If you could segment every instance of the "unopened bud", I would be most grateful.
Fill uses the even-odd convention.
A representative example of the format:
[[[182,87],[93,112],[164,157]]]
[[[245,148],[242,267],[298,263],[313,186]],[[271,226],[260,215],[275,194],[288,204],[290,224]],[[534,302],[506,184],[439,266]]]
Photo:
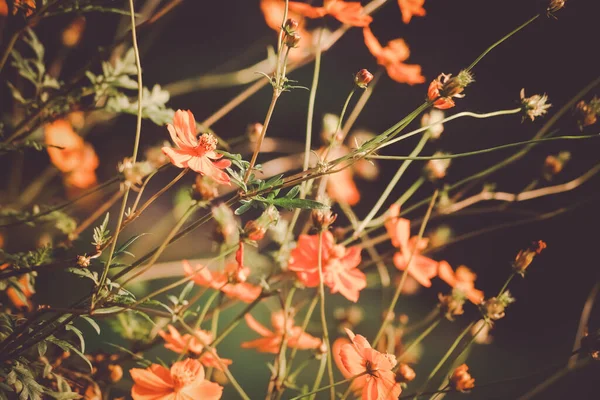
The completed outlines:
[[[338,214],[333,214],[330,209],[314,209],[311,214],[312,221],[314,226],[319,232],[327,230],[336,219]]]
[[[547,8],[547,14],[548,16],[552,16],[555,12],[561,9],[565,6],[565,0],[550,0],[549,4]]]
[[[122,379],[123,375],[123,370],[121,366],[117,364],[112,364],[108,365],[109,374],[109,378],[112,383],[114,383],[118,382]]]
[[[454,370],[450,378],[450,386],[455,390],[460,392],[464,392],[472,390],[475,386],[475,379],[468,373],[469,368],[466,364],[462,364]]]
[[[575,113],[578,118],[577,122],[580,129],[581,130],[586,127],[595,124],[597,121],[597,116],[600,115],[600,99],[595,97],[588,103],[583,100],[578,102],[575,109]]]
[[[289,32],[291,33],[286,33],[284,36],[284,43],[287,47],[292,48],[293,48],[297,47],[301,39],[301,35],[296,32]]]
[[[362,69],[356,73],[354,80],[355,83],[359,88],[366,89],[368,85],[373,79],[374,78],[372,74],[366,69]]]
[[[501,319],[505,316],[505,310],[507,306],[515,301],[515,300],[507,289],[500,296],[491,298],[482,303],[480,307],[482,312],[487,319],[493,321]]]
[[[266,228],[262,226],[255,220],[250,220],[245,224],[244,231],[245,236],[249,239],[253,241],[259,241],[263,239],[266,233]]]
[[[540,254],[547,246],[545,242],[540,240],[534,242],[526,249],[520,250],[515,259],[513,263],[513,267],[515,271],[522,276],[524,276],[526,270],[529,266],[533,260],[535,256]]]
[[[438,294],[438,298],[440,302],[440,311],[443,316],[448,320],[453,321],[455,316],[463,315],[464,311],[463,306],[464,306],[465,298],[461,292],[457,290],[453,290],[451,294],[447,295]]]
[[[415,372],[408,364],[404,363],[400,363],[396,375],[396,382],[403,383],[408,383],[412,381],[416,378],[416,374]]]
[[[79,267],[85,268],[89,267],[91,262],[91,257],[78,255],[77,258],[77,263]]]
[[[294,32],[298,29],[299,25],[299,22],[296,20],[291,18],[287,20],[284,25],[284,28],[287,34],[293,33]]]

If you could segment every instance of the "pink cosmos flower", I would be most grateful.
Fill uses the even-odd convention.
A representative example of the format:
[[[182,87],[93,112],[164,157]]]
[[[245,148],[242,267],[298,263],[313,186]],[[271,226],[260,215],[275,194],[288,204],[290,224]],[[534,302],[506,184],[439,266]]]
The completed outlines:
[[[344,376],[348,378],[357,375],[364,374],[355,379],[352,386],[353,390],[357,390],[362,387],[362,400],[393,400],[398,399],[402,390],[400,384],[395,381],[395,374],[392,370],[397,363],[395,356],[387,353],[382,353],[372,348],[366,338],[360,335],[356,335],[346,328],[346,332],[353,343],[342,344],[338,353],[344,368],[340,370]]]
[[[384,48],[374,35],[369,27],[365,27],[363,30],[365,44],[373,56],[377,59],[377,63],[385,67],[390,78],[399,83],[406,83],[410,85],[420,84],[425,82],[425,78],[421,73],[421,66],[414,64],[405,64],[404,62],[410,55],[410,51],[406,43],[403,39],[395,39],[390,41]]]
[[[172,367],[168,369],[158,364],[152,364],[148,369],[133,368],[129,371],[134,382],[131,393],[133,400],[185,400],[192,399],[215,400],[221,399],[223,387],[215,383],[205,380],[204,368],[198,360],[190,359],[174,363]]]
[[[231,165],[231,161],[221,159],[222,155],[215,152],[217,145],[217,140],[211,133],[204,133],[198,139],[196,136],[196,123],[193,115],[191,111],[187,111],[177,110],[174,117],[173,124],[168,124],[167,127],[173,141],[177,147],[173,148],[165,146],[161,149],[169,158],[172,164],[180,168],[188,168],[200,174],[211,178],[220,184],[229,185],[230,181],[229,177],[223,170]]]
[[[274,329],[272,332],[257,321],[249,314],[245,314],[245,320],[249,327],[263,337],[258,339],[242,343],[241,348],[256,348],[258,351],[277,354],[279,352],[284,332],[286,332],[287,346],[291,348],[297,348],[302,350],[318,348],[321,344],[321,340],[303,332],[301,327],[294,326],[293,317],[288,317],[286,325],[283,310],[272,314],[271,319],[271,323]]]
[[[211,351],[202,353],[205,344],[210,344],[213,339],[212,333],[200,329],[196,330],[196,335],[187,334],[181,335],[177,329],[173,325],[168,325],[168,333],[160,330],[158,334],[165,340],[165,348],[180,354],[190,352],[198,355],[202,354],[199,359],[199,360],[204,366],[216,368],[222,370],[221,365],[232,365],[232,360],[228,359],[218,358],[219,363]]]
[[[401,250],[394,255],[394,263],[397,268],[401,270],[405,270],[409,267],[408,262],[412,252],[414,252],[408,273],[423,286],[427,287],[431,287],[431,279],[437,275],[438,269],[438,263],[431,259],[420,254],[420,252],[426,248],[428,243],[428,239],[422,239],[418,242],[418,237],[410,237],[410,221],[404,218],[399,218],[400,206],[394,203],[390,208],[389,212],[390,214],[385,224],[386,229],[394,247]]]
[[[222,291],[225,295],[231,298],[237,299],[246,303],[250,303],[256,299],[261,294],[262,288],[245,282],[250,272],[249,268],[233,263],[227,264],[223,272],[211,271],[206,268],[198,264],[194,269],[189,262],[184,259],[183,264],[186,276],[193,276],[192,280],[197,284],[204,287],[210,287],[214,289]]]
[[[323,237],[322,249],[322,260],[324,285],[330,288],[331,293],[340,293],[349,300],[354,302],[358,301],[360,291],[366,287],[366,276],[357,268],[361,260],[360,249],[356,247],[347,248],[341,245],[335,245],[332,233],[328,231],[322,233]],[[288,267],[290,271],[296,272],[299,280],[307,287],[317,287],[319,283],[318,258],[319,235],[300,235],[297,246],[291,253]]]

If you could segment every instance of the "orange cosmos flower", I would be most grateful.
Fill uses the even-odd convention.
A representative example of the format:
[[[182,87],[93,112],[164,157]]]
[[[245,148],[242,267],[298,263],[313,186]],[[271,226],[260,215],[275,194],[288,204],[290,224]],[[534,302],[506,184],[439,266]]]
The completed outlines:
[[[429,100],[433,102],[433,106],[438,109],[447,109],[455,106],[454,97],[458,98],[462,98],[466,95],[463,92],[466,87],[474,81],[473,76],[466,70],[462,70],[454,77],[450,74],[441,74],[434,80],[430,83],[427,95]]]
[[[400,206],[394,203],[389,210],[390,215],[384,224],[394,246],[401,250],[394,255],[394,263],[397,268],[401,270],[405,270],[409,267],[408,273],[423,286],[427,287],[431,287],[431,279],[437,275],[438,263],[431,259],[420,254],[420,252],[426,248],[428,243],[428,239],[422,238],[419,242],[417,237],[410,237],[410,221],[404,218],[399,218]],[[414,252],[410,266],[407,265],[412,252]]]
[[[83,138],[76,134],[72,127],[71,123],[65,120],[57,120],[46,125],[44,129],[46,145],[59,146],[61,148],[49,147],[47,148],[50,160],[55,167],[64,174],[65,183],[69,186],[81,189],[85,189],[95,185],[97,182],[95,171],[98,168],[99,162],[98,158],[91,144],[84,142]]]
[[[25,16],[28,17],[32,14],[36,8],[35,0],[14,0],[13,9],[13,15],[16,15],[19,9],[24,10]],[[8,5],[6,0],[0,0],[0,16],[8,16]]]
[[[229,185],[230,181],[229,177],[222,169],[229,167],[231,163],[230,161],[221,159],[222,155],[215,152],[217,145],[217,140],[211,133],[204,133],[198,139],[196,136],[196,123],[193,115],[191,111],[187,111],[177,110],[174,117],[173,124],[168,124],[167,128],[177,148],[173,148],[165,146],[161,149],[169,158],[172,164],[180,168],[188,168],[202,175],[208,176],[217,182],[222,184]]]
[[[301,327],[294,326],[293,317],[288,316],[286,325],[283,311],[272,313],[271,321],[274,331],[269,330],[257,321],[249,314],[245,314],[245,320],[249,327],[263,337],[258,339],[242,343],[241,348],[255,348],[260,352],[274,353],[275,354],[279,352],[284,332],[286,332],[287,346],[291,348],[297,348],[301,350],[312,349],[318,348],[321,344],[321,340],[303,332]]]
[[[423,7],[425,0],[398,0],[398,4],[402,15],[402,19],[405,24],[409,23],[413,16],[419,16],[421,17],[426,15],[426,11]]]
[[[262,288],[245,282],[250,273],[250,269],[239,265],[235,263],[229,263],[223,272],[211,271],[206,268],[198,264],[194,269],[188,261],[184,260],[183,265],[186,276],[193,276],[192,280],[197,284],[204,287],[210,287],[214,289],[222,291],[228,297],[249,303],[255,300],[261,294]]]
[[[33,306],[32,302],[28,299],[35,294],[35,290],[32,284],[31,276],[28,274],[24,274],[15,282],[19,287],[20,291],[14,287],[10,286],[6,289],[6,294],[8,298],[11,302],[16,308],[21,309],[25,308],[30,311],[32,310]],[[11,265],[9,263],[5,263],[0,266],[0,271],[1,271],[9,267]]]
[[[322,249],[323,283],[330,288],[331,293],[339,293],[349,300],[354,302],[358,301],[360,291],[366,287],[366,275],[356,267],[361,263],[360,249],[356,247],[345,248],[344,246],[335,244],[332,232],[327,231],[322,233],[323,237]],[[297,273],[298,280],[308,287],[315,287],[319,285],[318,257],[319,235],[300,235],[297,246],[291,253],[288,269]]]
[[[6,0],[0,0],[0,16],[7,16],[8,14],[8,6],[6,2]]]
[[[180,354],[184,354],[184,351],[200,355],[201,353],[199,360],[204,366],[216,368],[222,370],[221,365],[231,365],[233,360],[214,357],[217,354],[209,351],[202,354],[205,344],[210,344],[213,339],[213,335],[209,332],[200,329],[196,330],[196,335],[187,334],[181,335],[177,329],[171,325],[168,325],[168,333],[159,330],[159,334],[165,341],[165,348]]]
[[[475,281],[478,276],[465,266],[460,266],[454,271],[448,262],[444,261],[439,262],[438,271],[439,277],[447,283],[453,288],[455,288],[464,293],[465,296],[474,304],[480,304],[484,299],[484,294],[481,290],[475,289]]]
[[[342,345],[339,351],[339,356],[344,367],[341,374],[349,374],[349,377],[364,374],[354,380],[359,382],[352,385],[356,389],[362,385],[362,400],[390,400],[397,399],[400,395],[402,390],[400,384],[395,381],[395,374],[392,370],[397,363],[395,356],[387,353],[382,353],[372,348],[366,338],[360,335],[356,335],[346,328],[346,332],[353,343],[347,343]]]
[[[421,74],[421,65],[416,65],[403,63],[410,55],[410,50],[403,39],[397,39],[390,41],[384,48],[374,35],[369,27],[364,27],[363,32],[364,40],[367,47],[373,56],[377,59],[377,63],[385,67],[390,78],[400,83],[406,83],[410,85],[420,84],[425,82],[425,78]]]
[[[356,205],[360,200],[360,193],[354,180],[354,172],[353,167],[349,167],[332,174],[327,178],[327,193],[330,199],[334,201],[352,206]],[[342,144],[332,147],[327,156],[327,160],[331,160],[339,158],[349,153],[350,149]],[[325,152],[327,147],[323,147],[319,152],[322,156]]]
[[[129,371],[134,382],[131,393],[133,400],[183,400],[192,399],[215,400],[221,399],[223,387],[215,383],[205,380],[204,368],[198,360],[190,359],[174,363],[172,367],[168,369],[158,364],[153,364],[147,369],[134,368]]]
[[[290,11],[297,13],[311,19],[324,17],[326,15],[330,15],[337,19],[342,23],[357,27],[364,27],[369,25],[372,21],[372,17],[365,14],[362,5],[358,2],[347,2],[343,0],[324,0],[323,7],[314,7],[305,3],[290,1],[288,7]]]

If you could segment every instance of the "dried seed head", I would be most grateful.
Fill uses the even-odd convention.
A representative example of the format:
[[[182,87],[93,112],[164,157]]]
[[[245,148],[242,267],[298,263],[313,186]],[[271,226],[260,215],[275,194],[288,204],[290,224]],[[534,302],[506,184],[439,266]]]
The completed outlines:
[[[505,316],[505,310],[507,306],[515,301],[515,300],[507,289],[500,296],[491,298],[482,303],[480,307],[483,314],[487,319],[493,321],[501,319]]]
[[[578,118],[577,122],[580,129],[581,130],[586,127],[594,124],[597,122],[597,118],[600,113],[600,100],[596,96],[588,103],[582,100],[576,104],[575,113]]]
[[[567,151],[563,151],[556,155],[548,155],[545,160],[542,173],[544,178],[549,181],[551,180],[562,171],[566,163],[570,160],[571,154]]]
[[[549,97],[545,94],[541,95],[537,94],[529,97],[525,97],[524,87],[520,92],[521,104],[521,108],[524,115],[523,119],[524,118],[529,117],[533,122],[536,117],[542,116],[547,113],[547,109],[553,106],[549,103],[547,103]]]
[[[316,209],[312,211],[311,215],[313,226],[320,232],[324,231],[329,229],[329,228],[337,218],[337,214],[332,213],[330,209]]]
[[[374,78],[372,74],[366,69],[362,69],[356,73],[354,80],[356,86],[362,89],[366,89],[368,85],[373,79]]]
[[[146,161],[133,163],[132,158],[125,158],[118,166],[118,171],[123,174],[124,180],[124,184],[129,187],[142,184],[144,178],[154,172],[156,168],[150,162]]]
[[[456,76],[452,78],[452,74],[441,74],[434,80],[430,84],[427,94],[429,101],[433,102],[434,107],[441,110],[451,108],[455,106],[454,100],[452,100],[453,97],[460,98],[465,97],[462,93],[466,87],[474,81],[472,74],[464,69]]]
[[[462,292],[457,290],[453,290],[451,294],[447,295],[442,295],[440,292],[438,295],[440,310],[441,314],[448,320],[453,321],[455,316],[463,315],[464,311],[463,307],[465,302],[465,297]]]
[[[301,35],[296,32],[289,32],[291,33],[286,33],[283,40],[285,45],[290,48],[294,48],[298,46],[301,39]]]

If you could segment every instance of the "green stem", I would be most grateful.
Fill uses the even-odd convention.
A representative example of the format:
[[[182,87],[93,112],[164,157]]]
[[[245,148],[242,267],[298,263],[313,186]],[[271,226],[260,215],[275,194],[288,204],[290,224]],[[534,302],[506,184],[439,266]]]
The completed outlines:
[[[319,368],[316,377],[312,390],[313,392],[317,390],[319,387],[323,377],[325,371],[325,367],[329,364],[328,360],[329,358],[329,354],[323,354],[319,364]],[[316,396],[316,394],[312,394],[309,400],[315,400]],[[335,393],[335,387],[331,386],[331,390]]]
[[[433,195],[428,209],[422,223],[421,224],[415,245],[411,251],[410,255],[407,262],[407,266],[403,273],[399,284],[392,300],[384,316],[384,319],[380,328],[373,342],[372,346],[375,348],[389,322],[388,316],[392,314],[395,308],[397,302],[400,296],[411,266],[412,259],[417,251],[417,245],[421,240],[424,234],[425,229],[429,219],[439,191],[437,189]]]
[[[247,182],[252,172],[253,168],[256,163],[259,152],[260,154],[260,149],[268,128],[279,94],[278,90],[274,88],[273,95],[263,124],[263,128],[261,132],[260,136],[257,142],[249,165],[246,171],[244,178],[244,183],[248,183]]]
[[[501,288],[497,296],[498,297],[499,297],[504,293],[507,288],[509,284],[517,273],[513,272],[511,274],[505,282],[504,284]]]
[[[398,361],[401,361],[405,356],[409,354],[410,350],[411,350],[423,340],[438,326],[441,321],[440,316],[431,323],[427,329],[423,331],[420,335],[407,346],[402,353],[398,355]],[[398,364],[396,367],[400,366]]]
[[[319,234],[318,251],[318,261],[319,283],[320,313],[323,332],[323,339],[327,349],[326,358],[327,356],[327,367],[330,383],[330,392],[331,400],[335,400],[335,390],[333,385],[334,381],[333,370],[331,356],[332,352],[331,351],[327,323],[325,306],[325,302],[324,279],[322,258],[323,244],[323,234],[322,230]]]
[[[420,393],[424,391],[431,380],[437,373],[440,369],[457,347],[464,337],[471,329],[474,324],[474,321],[466,327],[456,339],[442,358],[434,368],[427,378],[420,391]],[[418,395],[413,398],[416,399]]]
[[[367,374],[367,371],[366,371],[352,377],[336,382],[331,385],[324,386],[310,392],[302,394],[302,395],[291,398],[290,400],[298,400],[308,396],[331,388],[336,386],[350,382],[357,378],[366,374]]]
[[[303,334],[306,330],[311,318],[315,308],[319,300],[319,296],[314,296],[310,304],[306,314],[303,321],[302,328],[299,334],[299,336]],[[298,351],[298,347],[294,347],[290,355],[288,363],[288,370],[286,375],[289,375],[293,362]]]
[[[517,400],[529,400],[535,397],[569,374],[587,366],[592,362],[592,358],[590,357],[577,361],[571,368],[567,367],[560,370],[547,379],[542,382],[526,393],[518,398]]]

